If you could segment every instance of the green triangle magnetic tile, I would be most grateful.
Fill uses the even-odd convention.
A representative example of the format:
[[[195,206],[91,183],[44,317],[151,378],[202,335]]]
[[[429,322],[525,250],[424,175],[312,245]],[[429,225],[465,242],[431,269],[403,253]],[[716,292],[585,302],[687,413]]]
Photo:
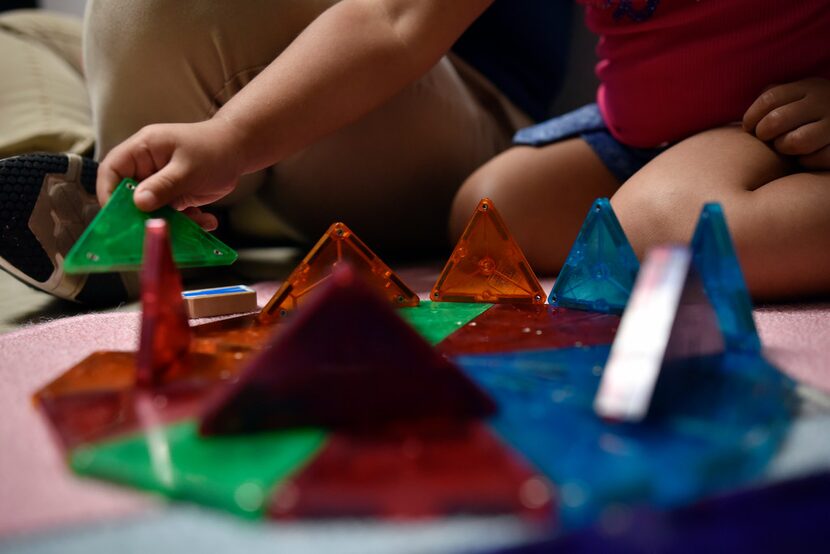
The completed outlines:
[[[735,351],[758,352],[762,349],[752,313],[752,304],[733,245],[722,208],[719,204],[711,203],[704,206],[692,239],[692,260],[703,282],[703,287],[714,308],[726,342],[727,349]]]
[[[400,308],[397,313],[405,320],[414,327],[417,332],[431,344],[435,345],[492,307],[492,304],[478,303],[466,303],[421,301],[420,306]]]
[[[549,296],[549,303],[556,306],[608,313],[622,313],[632,290],[639,267],[639,263],[627,238],[615,215],[608,199],[602,198],[594,202],[580,230],[576,240]]]
[[[313,458],[326,440],[326,435],[322,430],[308,429],[261,433],[235,437],[199,437],[195,422],[188,421],[169,426],[155,427],[142,434],[78,448],[71,452],[70,465],[76,473],[161,493],[166,496],[221,508],[247,518],[256,519],[263,517],[271,492],[278,484],[290,477]]]
[[[109,201],[93,220],[67,255],[63,268],[68,273],[87,273],[134,270],[141,266],[142,260],[145,221],[152,218],[160,218],[167,221],[172,245],[173,257],[178,267],[218,266],[231,264],[238,258],[235,251],[202,229],[188,217],[167,206],[150,213],[141,212],[133,203],[133,192],[138,183],[130,179],[125,179],[117,187]]]

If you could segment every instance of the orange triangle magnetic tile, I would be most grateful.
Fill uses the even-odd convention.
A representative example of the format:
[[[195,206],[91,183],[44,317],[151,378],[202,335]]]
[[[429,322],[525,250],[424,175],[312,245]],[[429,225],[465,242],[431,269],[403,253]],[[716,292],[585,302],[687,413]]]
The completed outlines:
[[[34,396],[34,403],[39,404],[54,398],[84,394],[95,394],[104,392],[123,391],[133,388],[135,381],[135,353],[123,351],[96,351],[49,383],[38,390]]]
[[[33,398],[34,403],[49,422],[53,435],[64,449],[71,450],[83,444],[95,443],[118,436],[140,431],[148,424],[141,416],[142,399],[151,398],[155,410],[164,422],[176,421],[189,417],[196,413],[204,398],[236,377],[240,364],[234,359],[191,351],[174,362],[175,371],[168,370],[158,376],[151,389],[137,384],[137,352],[97,351],[85,358],[36,392]]]
[[[190,352],[176,364],[177,371],[166,372],[150,390],[136,386],[136,354],[132,352],[101,351],[93,353],[37,392],[34,397],[35,404],[48,420],[54,436],[65,449],[71,450],[83,444],[95,443],[119,436],[134,433],[154,423],[143,418],[143,399],[150,398],[160,421],[169,422],[188,418],[197,412],[205,398],[235,378],[239,364],[222,357]]]
[[[136,362],[136,383],[140,386],[155,386],[160,382],[163,375],[179,360],[186,356],[192,338],[182,294],[182,286],[179,272],[173,260],[166,221],[159,219],[151,219],[146,222],[143,265],[141,275],[141,292],[142,312],[141,333]]]
[[[337,222],[331,226],[303,260],[294,270],[260,313],[259,322],[266,323],[276,321],[304,302],[308,294],[330,277],[335,266],[344,262],[349,263],[369,285],[390,301],[396,307],[411,307],[419,305],[419,297],[373,252],[343,223]]]
[[[282,328],[281,324],[263,324],[259,323],[257,314],[247,314],[242,316],[210,322],[192,327],[193,337],[191,345],[191,351],[221,356],[229,356],[234,359],[241,360],[253,352],[260,350],[270,336]]]
[[[485,197],[480,202],[431,292],[432,301],[543,304],[545,300],[545,293],[520,248],[509,232],[504,222],[490,199]]]

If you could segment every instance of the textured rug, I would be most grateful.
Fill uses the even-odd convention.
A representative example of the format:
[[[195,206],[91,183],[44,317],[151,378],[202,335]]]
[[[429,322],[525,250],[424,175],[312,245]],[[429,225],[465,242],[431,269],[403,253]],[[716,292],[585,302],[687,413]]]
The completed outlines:
[[[86,314],[25,326],[0,336],[0,452],[0,536],[18,535],[152,510],[157,503],[149,496],[74,477],[67,469],[44,421],[35,410],[31,401],[33,392],[91,353],[98,350],[133,350],[137,344],[139,313],[127,312]],[[769,359],[797,381],[806,385],[806,390],[822,403],[828,397],[818,391],[830,392],[830,302],[822,304],[767,306],[756,309],[755,318]],[[425,295],[437,276],[437,266],[401,270],[400,275],[414,289]],[[260,306],[276,291],[277,282],[256,284]],[[542,283],[550,291],[551,281]]]

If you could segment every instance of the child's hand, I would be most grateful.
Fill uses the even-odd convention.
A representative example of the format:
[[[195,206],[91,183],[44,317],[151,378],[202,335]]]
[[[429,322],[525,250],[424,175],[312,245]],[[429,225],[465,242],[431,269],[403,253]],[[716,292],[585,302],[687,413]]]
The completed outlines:
[[[216,229],[217,221],[213,215],[202,212],[198,207],[216,201],[233,191],[241,174],[240,157],[235,150],[231,126],[222,119],[215,118],[204,122],[188,124],[161,124],[147,126],[112,150],[101,163],[98,170],[97,193],[102,205],[106,202],[114,189],[123,178],[130,177],[140,181],[134,195],[135,205],[143,211],[151,211],[168,204],[189,216],[207,230]]]
[[[781,154],[798,157],[800,164],[807,168],[821,170],[830,169],[830,81],[818,78],[812,78],[792,83],[771,87],[758,97],[746,112],[743,119],[743,128],[764,142],[771,141],[775,150]]]

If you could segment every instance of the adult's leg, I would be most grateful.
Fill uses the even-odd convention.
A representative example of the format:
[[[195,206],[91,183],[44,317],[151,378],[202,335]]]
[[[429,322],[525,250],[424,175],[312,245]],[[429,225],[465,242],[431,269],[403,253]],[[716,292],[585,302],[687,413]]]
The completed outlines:
[[[482,108],[478,96],[489,91],[471,88],[450,60],[444,59],[428,74],[373,113],[257,177],[242,195],[266,181],[258,196],[307,237],[314,240],[334,220],[344,221],[374,247],[394,246],[399,249],[445,244],[444,224],[454,192],[467,174],[507,145],[513,129],[505,129],[498,119]],[[243,3],[196,0],[91,0],[87,13],[85,56],[100,156],[141,127],[150,123],[200,121],[209,117],[283,50],[296,35],[334,0],[250,0]]]
[[[522,146],[511,148],[484,165],[468,178],[454,200],[450,222],[450,234],[454,241],[460,236],[478,201],[483,197],[491,198],[535,271],[544,274],[555,274],[563,264],[585,216],[595,198],[613,196],[620,184],[589,145],[581,139],[570,139],[539,148]]]
[[[688,243],[703,203],[715,201],[722,203],[750,291],[757,298],[780,298],[830,292],[830,172],[792,172],[794,168],[790,161],[778,155],[766,145],[737,127],[728,127],[700,133],[674,146],[656,158],[626,182],[612,199],[612,204],[636,252],[641,256],[654,245],[669,242]]]
[[[94,166],[77,154],[91,152],[93,139],[89,105],[81,71],[81,20],[42,11],[19,11],[0,15],[0,129],[0,267],[21,281],[56,296],[84,301],[114,302],[125,298],[125,288],[114,275],[66,275],[61,271],[62,259],[98,210],[94,193]]]
[[[91,150],[93,138],[88,98],[80,68],[81,34],[81,22],[77,19],[42,11],[25,10],[0,14],[0,91],[0,158],[33,151],[66,152],[83,153]]]

